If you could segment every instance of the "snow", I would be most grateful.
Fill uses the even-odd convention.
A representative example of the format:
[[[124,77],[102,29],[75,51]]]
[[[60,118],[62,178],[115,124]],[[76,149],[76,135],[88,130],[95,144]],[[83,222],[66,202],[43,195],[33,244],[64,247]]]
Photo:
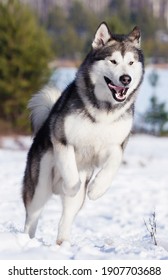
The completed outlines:
[[[25,212],[21,197],[21,184],[25,166],[27,151],[31,141],[30,137],[1,137],[0,162],[1,170],[0,177],[0,259],[54,259],[65,260],[73,259],[77,260],[88,259],[97,259],[101,260],[114,259],[139,259],[147,260],[152,259],[163,260],[168,259],[168,174],[167,170],[168,162],[167,152],[168,150],[168,138],[159,138],[143,135],[137,135],[131,137],[126,149],[123,163],[108,192],[102,197],[96,201],[91,201],[87,198],[83,208],[77,216],[72,228],[71,240],[72,244],[65,242],[61,246],[55,245],[58,222],[61,214],[61,205],[59,197],[53,196],[46,206],[40,219],[36,235],[34,239],[29,239],[28,235],[23,232]],[[144,221],[149,225],[149,219],[154,211],[156,214],[156,219],[157,229],[156,238],[158,246],[154,245],[145,226]]]

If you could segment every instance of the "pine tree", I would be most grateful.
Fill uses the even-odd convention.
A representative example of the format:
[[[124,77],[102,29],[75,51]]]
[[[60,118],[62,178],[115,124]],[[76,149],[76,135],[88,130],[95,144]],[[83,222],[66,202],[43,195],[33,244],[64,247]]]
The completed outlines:
[[[166,109],[166,104],[162,102],[160,103],[159,103],[157,98],[156,95],[153,95],[150,100],[150,106],[145,115],[144,118],[147,123],[151,125],[153,133],[159,135],[163,133],[164,131],[164,127],[165,125],[168,121],[168,113]]]
[[[0,2],[0,76],[0,116],[1,122],[3,121],[11,124],[14,130],[23,130],[27,129],[28,121],[28,113],[26,110],[27,102],[31,94],[38,90],[46,80],[49,74],[48,67],[48,62],[51,57],[51,52],[50,41],[44,29],[40,27],[35,16],[29,8],[16,0],[9,0]]]

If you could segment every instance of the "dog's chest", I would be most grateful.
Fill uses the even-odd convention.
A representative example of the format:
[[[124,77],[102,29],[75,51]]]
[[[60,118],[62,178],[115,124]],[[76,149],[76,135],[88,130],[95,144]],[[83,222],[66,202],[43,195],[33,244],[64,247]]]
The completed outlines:
[[[131,116],[124,119],[121,119],[114,122],[109,122],[104,121],[95,123],[86,118],[85,119],[81,116],[75,115],[77,116],[70,116],[66,119],[65,126],[65,131],[66,137],[69,143],[75,147],[76,149],[87,148],[89,149],[94,148],[95,153],[99,152],[102,148],[106,147],[107,149],[113,145],[121,145],[129,134],[132,126],[132,118]]]

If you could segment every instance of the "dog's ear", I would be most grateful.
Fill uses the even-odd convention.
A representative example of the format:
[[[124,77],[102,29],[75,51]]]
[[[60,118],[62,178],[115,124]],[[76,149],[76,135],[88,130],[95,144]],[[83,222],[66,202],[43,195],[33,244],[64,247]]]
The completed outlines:
[[[93,49],[97,49],[102,47],[103,46],[108,42],[111,37],[111,35],[108,27],[106,23],[104,22],[102,22],[98,28],[97,30],[93,41],[92,44]]]
[[[134,45],[138,48],[140,48],[141,44],[141,33],[139,27],[136,26],[129,35],[129,40],[132,41]]]

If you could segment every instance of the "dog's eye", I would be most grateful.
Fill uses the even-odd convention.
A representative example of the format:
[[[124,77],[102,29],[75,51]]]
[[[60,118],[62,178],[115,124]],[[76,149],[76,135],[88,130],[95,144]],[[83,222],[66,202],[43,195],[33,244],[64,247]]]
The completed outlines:
[[[116,60],[111,60],[109,61],[113,64],[117,64]]]
[[[131,61],[130,60],[129,65],[133,65],[133,63],[135,62]]]

